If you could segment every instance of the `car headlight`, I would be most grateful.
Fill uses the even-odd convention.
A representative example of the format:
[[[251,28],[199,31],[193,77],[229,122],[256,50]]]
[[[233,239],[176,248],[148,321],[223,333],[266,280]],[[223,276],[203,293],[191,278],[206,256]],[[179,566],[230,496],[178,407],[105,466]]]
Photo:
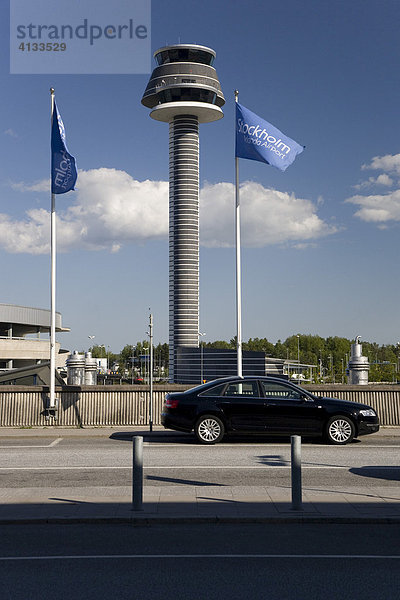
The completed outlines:
[[[364,416],[367,416],[372,417],[376,416],[376,414],[374,410],[372,409],[362,409],[361,411],[360,409],[360,414]]]

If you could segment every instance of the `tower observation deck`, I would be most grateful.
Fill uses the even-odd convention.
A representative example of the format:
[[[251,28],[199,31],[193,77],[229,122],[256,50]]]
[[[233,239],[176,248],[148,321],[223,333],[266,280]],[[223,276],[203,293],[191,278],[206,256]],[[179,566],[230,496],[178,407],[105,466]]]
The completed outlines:
[[[154,70],[142,98],[142,104],[151,109],[150,115],[153,119],[169,123],[169,337],[170,359],[170,382],[184,381],[177,351],[179,347],[198,347],[199,343],[199,123],[213,122],[223,117],[222,107],[225,101],[213,63],[216,55],[212,49],[203,46],[186,44],[162,47],[153,54],[158,66]]]

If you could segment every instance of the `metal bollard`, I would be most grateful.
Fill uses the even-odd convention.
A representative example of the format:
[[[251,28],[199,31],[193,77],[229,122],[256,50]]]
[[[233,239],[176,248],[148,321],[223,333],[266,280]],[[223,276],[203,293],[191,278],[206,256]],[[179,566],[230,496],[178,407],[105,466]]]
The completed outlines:
[[[296,435],[291,437],[291,468],[292,490],[292,510],[302,510],[302,490],[301,467],[301,436]]]
[[[143,437],[139,436],[133,438],[133,461],[132,484],[132,511],[139,511],[143,510]]]

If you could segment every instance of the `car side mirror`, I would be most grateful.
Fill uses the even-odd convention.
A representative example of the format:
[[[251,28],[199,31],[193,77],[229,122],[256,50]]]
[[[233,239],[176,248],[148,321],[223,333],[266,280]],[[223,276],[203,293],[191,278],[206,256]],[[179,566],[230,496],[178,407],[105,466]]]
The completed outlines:
[[[314,401],[314,399],[307,395],[303,395],[302,398],[302,399],[304,402],[313,403]]]

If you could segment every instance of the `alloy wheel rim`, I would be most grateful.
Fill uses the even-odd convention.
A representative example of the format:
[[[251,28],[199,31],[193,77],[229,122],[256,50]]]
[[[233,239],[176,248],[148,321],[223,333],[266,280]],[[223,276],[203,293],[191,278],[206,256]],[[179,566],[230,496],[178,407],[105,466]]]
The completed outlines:
[[[221,432],[221,428],[217,421],[213,419],[207,419],[202,421],[199,427],[199,434],[201,438],[205,441],[215,441],[219,436]]]
[[[351,436],[352,430],[351,425],[347,421],[342,419],[338,419],[331,424],[329,429],[331,438],[337,442],[344,442],[348,440]]]

